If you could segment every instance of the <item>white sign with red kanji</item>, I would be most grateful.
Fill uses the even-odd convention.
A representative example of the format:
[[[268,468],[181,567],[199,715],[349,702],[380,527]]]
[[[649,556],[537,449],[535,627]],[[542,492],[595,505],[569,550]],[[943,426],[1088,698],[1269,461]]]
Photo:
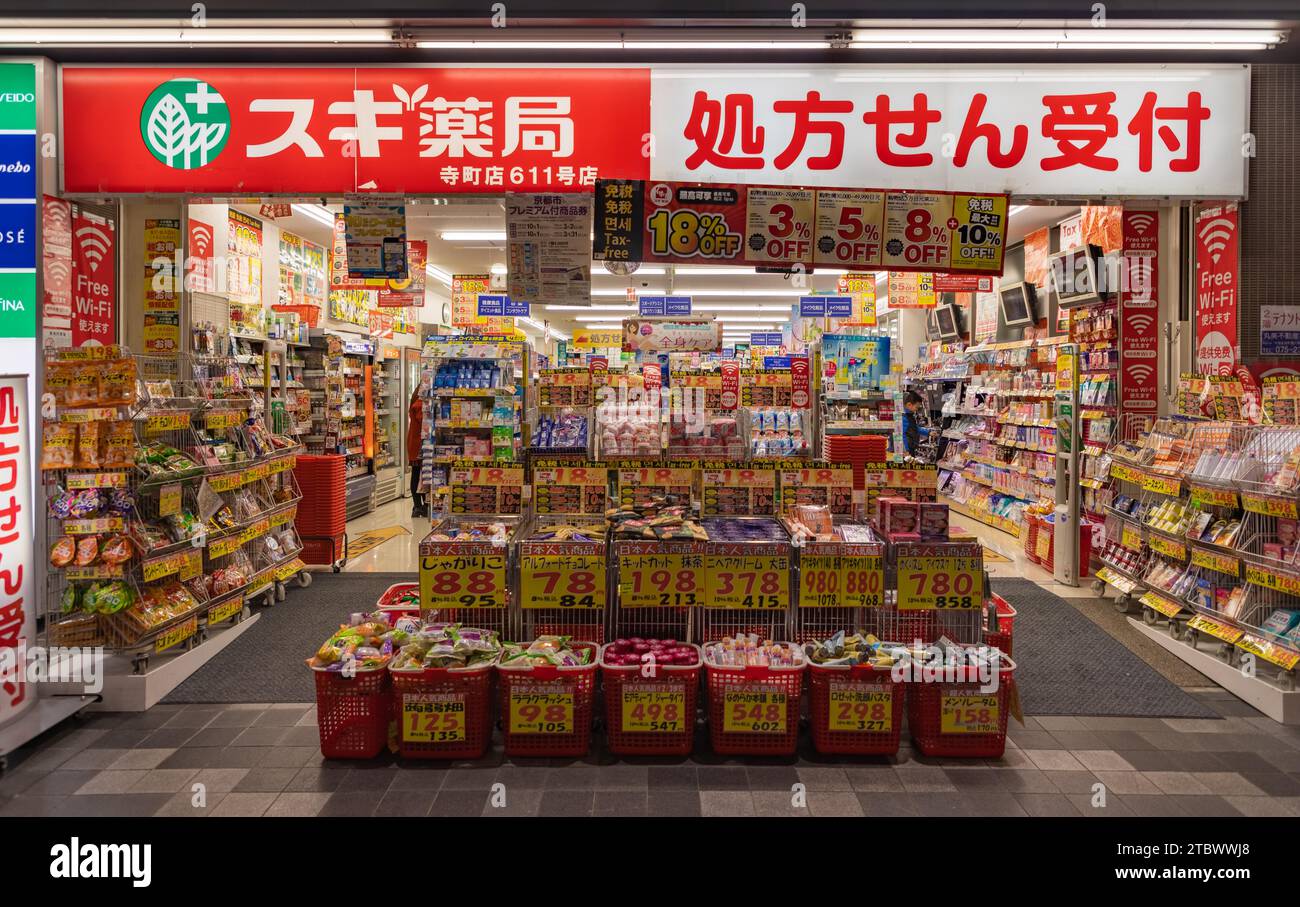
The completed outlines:
[[[1248,132],[1249,67],[1239,65],[1155,66],[961,67],[948,70],[911,66],[821,68],[769,66],[751,69],[729,67],[715,74],[698,68],[655,67],[652,74],[653,179],[833,186],[923,186],[927,188],[1049,196],[1062,195],[1242,197],[1246,192],[1243,138]]]

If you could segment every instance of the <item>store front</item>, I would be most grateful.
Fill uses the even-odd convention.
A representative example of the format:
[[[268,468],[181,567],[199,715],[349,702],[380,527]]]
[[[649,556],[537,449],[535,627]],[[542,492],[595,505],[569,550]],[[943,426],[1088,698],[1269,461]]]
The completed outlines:
[[[108,648],[104,704],[116,712],[212,701],[212,674],[258,639],[266,609],[322,603],[294,632],[310,668],[317,709],[304,717],[326,759],[506,759],[713,753],[729,757],[898,755],[904,727],[923,757],[1003,760],[1011,728],[1043,706],[1014,682],[1015,589],[1112,598],[1125,624],[1281,723],[1297,715],[1290,681],[1300,650],[1280,622],[1300,613],[1300,568],[1294,568],[1293,383],[1272,376],[1259,419],[1241,408],[1253,381],[1237,343],[1238,212],[1247,202],[1252,67],[1239,64],[1001,65],[155,66],[67,64],[58,67],[59,181],[43,198],[42,391],[47,397],[40,483],[50,509],[35,546],[51,552],[39,620],[47,643]],[[1273,472],[1223,472],[1209,452],[1258,450]],[[1107,688],[1112,715],[1164,716],[1134,694]],[[1214,716],[1155,672],[1184,700],[1169,717]],[[363,728],[331,723],[365,697]],[[1242,652],[1269,666],[1236,680]],[[1267,316],[1282,350],[1287,312]],[[272,685],[256,701],[299,701]],[[944,679],[944,655],[972,660]],[[69,305],[50,304],[66,277]]]

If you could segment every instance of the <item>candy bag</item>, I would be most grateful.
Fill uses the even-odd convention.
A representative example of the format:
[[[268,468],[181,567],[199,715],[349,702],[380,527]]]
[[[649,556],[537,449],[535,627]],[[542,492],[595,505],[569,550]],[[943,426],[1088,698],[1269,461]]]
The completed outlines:
[[[107,424],[104,440],[104,449],[102,461],[102,468],[123,468],[132,466],[135,461],[135,436],[131,422],[115,422]]]
[[[65,535],[57,539],[51,547],[49,558],[52,566],[60,568],[65,567],[71,562],[76,552],[76,544],[71,537]]]
[[[98,422],[91,422],[80,425],[77,449],[76,466],[80,468],[91,469],[98,469],[102,466],[101,444],[102,430],[104,423]]]
[[[77,431],[75,423],[47,422],[43,428],[43,436],[41,469],[59,469],[70,468],[74,466]]]
[[[78,566],[87,566],[94,562],[99,552],[98,540],[97,536],[92,535],[83,537],[76,545],[76,557],[74,563]]]

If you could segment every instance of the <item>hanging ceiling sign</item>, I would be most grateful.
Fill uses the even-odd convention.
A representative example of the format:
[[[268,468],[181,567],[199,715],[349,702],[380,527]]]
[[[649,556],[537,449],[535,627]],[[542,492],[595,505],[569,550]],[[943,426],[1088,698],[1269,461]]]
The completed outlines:
[[[348,277],[355,279],[379,279],[405,281],[408,274],[406,231],[406,209],[403,203],[368,203],[360,205],[349,204],[344,207],[345,243]]]

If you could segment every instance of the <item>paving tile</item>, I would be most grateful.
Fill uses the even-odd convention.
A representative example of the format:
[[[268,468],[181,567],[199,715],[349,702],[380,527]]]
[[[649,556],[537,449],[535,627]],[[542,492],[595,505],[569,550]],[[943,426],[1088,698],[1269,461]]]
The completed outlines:
[[[1243,778],[1270,796],[1287,797],[1300,797],[1300,782],[1294,777],[1278,772],[1240,772]]]
[[[299,770],[283,790],[294,792],[333,792],[338,791],[343,781],[351,770],[343,767],[309,766]]]
[[[101,771],[80,787],[75,793],[79,795],[102,794],[120,794],[128,791],[146,775],[146,770],[132,770],[128,771]]]
[[[1103,805],[1094,805],[1095,801],[1092,795],[1080,794],[1066,794],[1067,798],[1080,814],[1085,817],[1113,818],[1134,816],[1135,812],[1116,796],[1108,796],[1105,800]]]
[[[129,750],[124,749],[91,747],[77,753],[64,762],[58,767],[62,770],[101,770],[107,768]]]
[[[1300,773],[1300,750],[1294,751],[1271,751],[1260,754],[1265,760],[1283,772],[1294,773]]]
[[[679,766],[649,766],[647,773],[647,785],[650,792],[671,790],[698,791],[699,776],[695,765],[681,765]],[[650,808],[654,815],[654,806],[652,801]]]
[[[675,788],[655,788],[652,784],[647,794],[647,813],[651,816],[682,817],[701,816],[700,800],[698,791]],[[786,794],[786,803],[790,799]]]
[[[61,796],[28,796],[18,795],[7,800],[4,804],[0,805],[0,817],[51,817],[65,814],[65,803],[72,798]]]
[[[751,817],[756,815],[756,809],[751,792],[747,790],[701,790],[699,795],[701,814],[705,817]]]
[[[439,789],[443,791],[469,791],[485,797],[494,782],[501,767],[486,764],[478,768],[468,768],[453,766],[445,770]],[[389,782],[396,779],[396,773],[401,769],[394,769]]]
[[[962,795],[970,806],[972,815],[992,817],[1022,817],[1028,814],[1015,797],[1009,796],[1004,792],[998,793],[990,793],[967,791]]]
[[[279,793],[285,791],[298,774],[299,770],[292,768],[272,768],[260,767],[247,770],[242,779],[232,789],[239,792],[262,792]],[[315,792],[325,791],[291,791],[296,793]]]
[[[390,790],[380,801],[376,810],[376,815],[382,817],[422,817],[427,816],[437,796],[437,791],[433,789],[413,790],[409,789],[397,790]]]
[[[288,729],[284,735],[278,742],[283,746],[320,746],[320,732],[314,720],[308,725],[299,725]]]
[[[345,776],[339,789],[346,792],[371,792],[378,798],[389,789],[398,772],[396,766],[370,770],[354,769]],[[474,774],[486,776],[486,785],[490,786],[491,773],[487,770],[480,770]],[[448,779],[444,779],[443,790],[449,789]]]
[[[1132,795],[1121,798],[1117,797],[1111,798],[1123,803],[1134,815],[1145,817],[1180,817],[1188,815],[1172,797],[1160,795]]]
[[[815,817],[859,817],[864,815],[857,794],[850,791],[838,790],[810,790],[807,795],[807,802],[810,813]]]
[[[1153,783],[1165,794],[1210,794],[1210,790],[1191,773],[1154,771],[1155,772],[1142,772],[1143,776]]]
[[[999,776],[995,770],[983,765],[967,767],[949,768],[943,769],[946,775],[956,789],[963,792],[974,791],[998,791],[1002,790]]]
[[[544,817],[583,817],[592,815],[594,804],[594,791],[589,790],[547,789],[543,791],[537,815]]]
[[[278,795],[275,793],[231,792],[224,795],[221,800],[208,814],[213,817],[257,817],[263,815],[270,807]]]
[[[199,769],[190,782],[191,787],[197,784],[203,784],[209,793],[216,792],[228,792],[234,789],[250,770],[246,769]]]
[[[1037,768],[1022,749],[1007,749],[999,759],[984,760],[988,766],[998,768],[1015,768],[1032,769]]]
[[[1237,772],[1197,772],[1194,777],[1212,793],[1221,796],[1233,795],[1238,796],[1261,796],[1267,794]]]
[[[1154,748],[1158,750],[1181,750],[1195,746],[1194,738],[1190,736],[1166,730],[1167,731],[1146,731],[1140,732],[1142,737]]]
[[[793,766],[771,765],[746,765],[750,791],[790,791],[793,785],[800,782],[798,768]],[[880,770],[887,772],[892,776],[892,766],[880,766]]]
[[[1079,794],[1091,794],[1096,784],[1100,783],[1098,779],[1093,773],[1085,771],[1045,771],[1044,775],[1056,786],[1057,790],[1066,795]]]
[[[858,800],[865,816],[885,817],[902,816],[913,816],[917,815],[911,794],[902,793],[882,792],[884,793],[858,793]]]
[[[263,815],[267,817],[316,817],[332,795],[327,793],[315,792],[289,792],[279,794]]]
[[[246,709],[221,709],[206,726],[217,727],[236,727],[247,728],[254,722],[261,713]]]
[[[1135,767],[1115,751],[1107,750],[1083,750],[1081,751],[1071,751],[1072,755],[1082,764],[1084,768],[1094,772],[1109,771],[1136,771]]]
[[[595,789],[599,791],[609,791],[624,790],[644,792],[648,787],[648,767],[640,765],[619,764],[601,766],[597,771]],[[498,772],[498,780],[503,780],[501,772]]]
[[[757,790],[751,793],[754,816],[769,818],[775,817],[798,818],[806,818],[812,815],[805,800],[803,806],[794,806],[791,793],[774,790]]]
[[[197,774],[198,769],[156,769],[147,771],[146,776],[130,788],[130,793],[159,793],[174,794],[188,789],[192,778]]]
[[[1037,769],[1048,771],[1062,771],[1066,772],[1083,771],[1085,767],[1067,750],[1041,750],[1027,749],[1025,754]]]
[[[494,800],[490,798],[483,807],[481,815],[487,817],[529,817],[538,816],[544,791],[539,788],[516,788],[507,788],[504,805],[498,799]],[[391,790],[389,796],[394,795]]]
[[[597,817],[642,817],[648,814],[648,794],[644,789],[639,791],[629,790],[596,790],[592,814]]]
[[[208,726],[218,717],[222,710],[218,709],[199,709],[191,710],[187,709],[173,715],[161,726],[172,728],[192,728],[196,730]]]
[[[309,711],[308,707],[295,705],[288,708],[280,708],[268,709],[258,714],[252,724],[253,727],[273,726],[286,728],[296,726],[301,719],[306,716]]]
[[[195,794],[190,791],[182,791],[175,794],[162,805],[153,815],[161,817],[199,817],[211,815],[213,810],[230,791],[209,790],[201,800],[202,806],[195,806]]]
[[[263,727],[247,727],[236,737],[231,745],[239,747],[253,746],[266,747],[274,747],[278,745],[283,737],[290,733],[291,729],[275,726],[267,726]]]
[[[1106,748],[1098,732],[1084,730],[1082,731],[1052,731],[1051,735],[1065,748],[1073,751],[1084,750],[1100,750]]]
[[[262,762],[271,751],[271,747],[230,746],[220,748],[215,755],[211,767],[222,768],[249,768],[260,767]]]
[[[238,727],[207,727],[195,732],[191,730],[186,730],[193,735],[183,741],[177,746],[204,747],[224,747],[230,745],[245,729]]]
[[[881,766],[859,767],[846,768],[845,773],[856,792],[863,793],[902,793],[904,789],[901,780],[892,766],[882,765]],[[751,777],[753,771],[751,767]]]
[[[913,794],[951,792],[957,790],[942,768],[934,766],[909,765],[907,766],[895,766],[895,771],[901,782],[905,791]]]
[[[89,745],[90,748],[109,749],[129,749],[140,745],[154,730],[153,728],[130,729],[126,728],[117,728],[110,731]]]
[[[1206,817],[1241,817],[1243,814],[1224,798],[1216,795],[1204,796],[1174,795],[1169,798],[1189,816]]]
[[[797,770],[800,783],[804,784],[807,791],[830,791],[849,792],[853,790],[853,786],[844,768],[833,766],[799,766]]]
[[[167,802],[172,795],[164,794],[91,794],[64,798],[57,813],[62,816],[99,817],[144,817],[151,816]]]
[[[1008,734],[1010,739],[1016,743],[1020,749],[1068,749],[1068,747],[1061,743],[1050,732],[1040,731],[1015,730],[1009,726]]]
[[[1213,753],[1197,750],[1186,750],[1184,751],[1164,751],[1163,755],[1167,757],[1167,764],[1163,768],[1180,771],[1197,772],[1220,772],[1225,771],[1229,768],[1222,759],[1223,753]]]
[[[1037,716],[1033,719],[1043,730],[1052,731],[1082,731],[1087,729],[1080,719],[1076,717]]]
[[[1077,817],[1081,814],[1074,804],[1064,794],[1054,793],[1016,793],[1015,798],[1026,815],[1034,817]]]
[[[1276,766],[1257,753],[1249,752],[1224,752],[1213,754],[1215,758],[1228,770],[1240,772],[1262,772],[1271,773],[1276,771]]]
[[[109,770],[155,769],[170,756],[175,752],[175,748],[146,748],[129,750],[108,766]]]
[[[1117,751],[1131,751],[1135,750],[1148,751],[1156,751],[1154,745],[1141,732],[1130,730],[1104,730],[1097,732],[1097,736],[1105,747]]]
[[[1158,786],[1142,772],[1132,771],[1097,771],[1096,776],[1106,788],[1109,793],[1121,795],[1158,795],[1164,792]]]
[[[749,782],[745,765],[702,765],[697,768],[698,782],[698,790],[703,791],[749,791]]]
[[[142,741],[140,745],[147,748],[176,748],[187,744],[196,735],[196,728],[175,728],[163,727],[153,731]]]
[[[1239,796],[1232,795],[1223,797],[1231,806],[1244,816],[1259,817],[1295,817],[1296,813],[1287,806],[1283,799],[1263,796]]]
[[[273,746],[261,762],[259,767],[268,768],[300,768],[310,763],[319,756],[319,748],[298,746]]]
[[[991,774],[995,776],[1001,789],[1018,794],[1055,794],[1059,792],[1057,788],[1046,774],[1036,769],[990,769]]]
[[[964,795],[953,793],[923,793],[912,795],[917,815],[925,817],[943,817],[970,816],[974,815],[972,805]]]
[[[1241,730],[1242,723],[1235,723],[1219,719],[1188,719],[1166,718],[1161,721],[1171,730],[1182,733],[1229,733]]]
[[[416,768],[412,766],[401,766],[398,770],[389,787],[389,796],[397,791],[429,791],[436,792],[441,789],[444,780],[447,774],[446,770],[438,768]]]
[[[346,818],[369,817],[375,815],[379,799],[369,792],[336,792],[329,793],[329,798],[319,811],[317,815],[321,817],[340,818]],[[279,795],[269,795],[274,797]]]
[[[488,803],[488,795],[486,791],[464,790],[444,790],[438,793],[428,815],[440,817],[460,817],[481,816]],[[509,792],[507,792],[507,803],[509,799]]]

